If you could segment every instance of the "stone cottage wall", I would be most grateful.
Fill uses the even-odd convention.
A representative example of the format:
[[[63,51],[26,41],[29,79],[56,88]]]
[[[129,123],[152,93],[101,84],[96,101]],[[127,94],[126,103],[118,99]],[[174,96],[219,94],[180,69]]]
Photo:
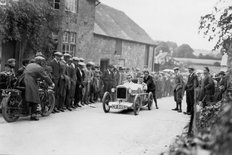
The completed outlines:
[[[124,64],[125,67],[136,68],[144,69],[145,53],[145,49],[146,45],[138,43],[126,41],[122,40],[122,54],[120,55],[115,55],[115,49],[116,39],[104,36],[98,35],[95,34],[92,43],[93,43],[90,50],[91,50],[91,54],[87,55],[87,60],[89,60],[93,61],[98,64],[100,64],[100,60],[103,59],[108,59],[110,60],[110,64],[116,65],[120,65]]]
[[[143,44],[140,44],[136,43],[123,41],[122,49],[122,54],[121,58],[123,59],[124,57],[125,61],[125,66],[128,67],[133,68],[131,67],[135,68],[138,68],[143,69],[144,67],[145,61],[144,63],[145,59],[145,47],[147,47]]]
[[[91,42],[93,38],[94,25],[95,21],[95,1],[91,0],[79,0],[78,13],[78,25],[77,44],[77,51],[75,55],[78,56],[85,58],[87,58],[91,53],[91,47],[92,43]]]

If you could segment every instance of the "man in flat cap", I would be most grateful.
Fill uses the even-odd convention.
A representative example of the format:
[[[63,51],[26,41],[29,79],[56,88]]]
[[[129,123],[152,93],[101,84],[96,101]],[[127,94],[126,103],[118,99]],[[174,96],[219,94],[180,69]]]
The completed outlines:
[[[212,102],[214,97],[213,98],[215,91],[215,87],[214,82],[210,74],[210,71],[208,67],[205,67],[204,70],[204,77],[202,81],[201,90],[200,98],[199,100],[202,104],[203,107],[207,106],[207,103]]]
[[[186,112],[183,112],[188,115],[192,114],[194,109],[193,110],[194,106],[194,91],[196,87],[197,89],[198,85],[198,81],[197,76],[194,72],[194,68],[192,67],[190,67],[188,68],[189,74],[186,86],[185,88],[186,92],[186,98],[187,108]]]
[[[182,107],[183,91],[184,83],[182,75],[179,72],[179,68],[177,67],[174,68],[175,77],[174,80],[175,78],[174,93],[174,99],[176,103],[176,108],[174,109],[171,110],[175,110],[179,112],[182,112]]]
[[[58,84],[61,77],[61,71],[60,73],[61,67],[61,63],[60,65],[61,58],[63,54],[60,52],[55,52],[54,55],[54,59],[52,60],[51,61],[48,65],[51,66],[52,70],[51,74],[53,82],[55,83],[55,91],[56,105],[54,109],[54,112],[59,112],[58,108],[59,106],[59,86]]]
[[[84,62],[86,60],[83,58],[79,58],[79,59],[80,62]]]
[[[103,72],[103,76],[102,76],[104,84],[104,92],[108,91],[106,92],[111,92],[111,90],[113,87],[114,78],[113,69],[113,65],[108,65],[107,69]]]
[[[75,95],[74,106],[75,108],[80,107],[84,105],[83,100],[83,96],[84,82],[85,74],[84,70],[85,66],[85,63],[76,61],[74,61],[76,68],[76,74],[77,78],[76,83]]]
[[[41,56],[36,56],[35,59],[35,63],[31,63],[27,65],[24,71],[24,78],[23,78],[25,86],[25,99],[28,104],[31,108],[31,120],[39,120],[38,117],[38,106],[40,103],[39,89],[36,81],[39,79],[41,79],[45,81],[48,85],[54,87],[55,85],[50,78],[46,73],[43,67],[45,64],[45,58],[44,58]]]
[[[66,66],[66,74],[68,77],[66,81],[69,85],[66,89],[65,106],[67,110],[72,111],[72,102],[74,101],[74,97],[76,85],[76,70],[74,64],[72,62],[72,57],[69,53],[65,53],[64,55],[64,59]]]
[[[7,60],[7,64],[9,64],[9,66],[11,69],[12,74],[15,76],[16,72],[15,74],[16,60],[13,58],[11,58]]]

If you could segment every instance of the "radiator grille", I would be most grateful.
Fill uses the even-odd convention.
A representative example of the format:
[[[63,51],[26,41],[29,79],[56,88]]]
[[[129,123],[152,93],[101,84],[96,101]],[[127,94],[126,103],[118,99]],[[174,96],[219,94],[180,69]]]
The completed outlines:
[[[126,99],[126,92],[127,94],[126,88],[117,88],[117,98],[124,99]]]

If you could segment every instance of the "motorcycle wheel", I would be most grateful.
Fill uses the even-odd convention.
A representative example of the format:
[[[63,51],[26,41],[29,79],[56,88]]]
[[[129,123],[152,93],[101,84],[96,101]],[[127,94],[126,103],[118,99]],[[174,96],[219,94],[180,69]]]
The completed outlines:
[[[41,115],[44,116],[49,116],[52,112],[55,106],[55,97],[53,93],[48,93],[48,96],[43,96],[48,98],[44,101],[47,101],[40,104],[44,105],[42,106],[42,110]],[[42,99],[41,101],[43,101]]]
[[[10,122],[14,122],[18,120],[19,118],[19,116],[14,116],[16,115],[12,114],[12,108],[18,108],[16,107],[12,107],[10,106],[10,102],[12,102],[15,100],[9,97],[4,97],[2,100],[2,113],[3,117],[5,120],[6,121],[10,123]]]

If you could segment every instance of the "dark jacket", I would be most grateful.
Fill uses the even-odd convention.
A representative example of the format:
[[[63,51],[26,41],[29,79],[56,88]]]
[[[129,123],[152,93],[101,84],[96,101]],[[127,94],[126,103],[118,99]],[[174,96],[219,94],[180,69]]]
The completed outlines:
[[[110,92],[111,90],[114,86],[114,73],[108,70],[107,70],[103,72],[103,76],[102,77],[104,84],[104,91],[106,91]]]
[[[30,65],[29,63],[25,69],[24,74],[25,93],[25,98],[27,102],[38,103],[39,105],[40,101],[39,93],[38,89],[39,89],[37,84],[37,80],[40,79],[44,80],[49,84],[47,85],[52,85],[52,81],[49,77],[45,72],[44,68],[39,65],[35,63],[31,63]]]
[[[201,91],[200,100],[201,101],[205,100],[206,97],[207,98],[214,95],[215,89],[214,83],[213,79],[209,76],[207,77],[205,77],[202,81]],[[206,99],[206,101],[207,100],[209,99]]]
[[[77,67],[76,70],[76,79],[77,77],[76,83],[76,85],[79,89],[81,85],[83,88],[83,81],[85,76],[84,71],[80,69]],[[81,74],[82,72],[82,76]]]
[[[155,82],[154,84],[153,77],[149,75],[146,79],[146,77],[144,77],[144,83],[146,83],[148,88],[147,90],[148,92],[153,91],[157,90],[156,89]]]
[[[188,76],[188,78],[185,89],[187,91],[194,91],[194,90],[198,85],[198,81],[197,77],[195,73],[192,73],[192,74]]]
[[[61,66],[59,62],[58,62],[54,59],[49,63],[49,67],[50,65],[52,67],[52,71],[51,76],[52,74],[52,79],[55,83],[57,86],[58,81],[61,76]]]
[[[16,77],[19,78],[23,73],[26,67],[24,66],[21,67],[21,69],[20,67],[16,73]]]

